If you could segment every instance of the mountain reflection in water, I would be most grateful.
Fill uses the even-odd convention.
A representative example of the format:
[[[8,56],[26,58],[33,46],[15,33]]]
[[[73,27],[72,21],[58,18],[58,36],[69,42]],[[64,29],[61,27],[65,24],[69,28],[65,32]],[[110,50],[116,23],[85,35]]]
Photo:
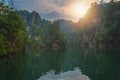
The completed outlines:
[[[0,80],[40,80],[120,80],[120,50],[113,49],[109,50],[97,49],[89,49],[73,48],[69,48],[63,49],[58,51],[48,50],[45,49],[36,51],[31,48],[28,48],[27,50],[27,54],[17,56],[11,59],[1,59],[0,62]],[[81,68],[79,69],[73,69],[77,67]],[[49,72],[50,71],[52,72]]]

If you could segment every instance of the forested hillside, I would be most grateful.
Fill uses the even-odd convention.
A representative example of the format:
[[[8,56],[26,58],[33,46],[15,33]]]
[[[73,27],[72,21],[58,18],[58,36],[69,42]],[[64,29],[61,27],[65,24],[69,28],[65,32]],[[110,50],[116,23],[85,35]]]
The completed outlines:
[[[77,30],[74,22],[62,19],[60,20],[58,20],[59,25],[61,29],[65,35],[67,39],[67,47],[76,46],[75,42],[76,43],[76,41],[75,41],[77,36],[77,31],[76,33]],[[79,34],[78,33],[78,35],[79,35]]]
[[[68,37],[68,41],[71,41],[67,44],[71,44],[73,48],[73,44],[76,47],[89,47],[89,44],[93,46],[91,47],[106,48],[120,48],[120,1],[114,1],[116,2],[112,1],[108,3],[101,2],[100,4],[95,3],[91,4],[91,5],[86,15],[82,18],[81,17],[77,23],[73,23],[71,20],[71,22],[66,20],[60,20],[59,22],[62,30],[66,35]]]
[[[24,54],[25,50],[25,49],[27,42],[28,39],[27,34],[25,30],[25,26],[23,21],[22,19],[16,11],[12,8],[8,6],[7,6],[2,2],[0,2],[0,57],[5,55],[9,55],[9,56],[14,54],[18,54],[23,52]]]
[[[14,53],[15,54],[20,53],[23,51],[25,51],[25,48],[29,41],[29,45],[33,47],[33,48],[37,48],[37,49],[49,47],[50,48],[57,48],[61,46],[65,46],[67,42],[67,47],[87,47],[91,46],[95,48],[120,48],[120,1],[116,1],[112,0],[110,2],[106,3],[101,1],[99,4],[95,2],[91,4],[91,5],[88,11],[84,17],[79,19],[80,20],[76,23],[72,22],[73,21],[63,20],[65,19],[57,20],[52,22],[41,18],[39,14],[35,11],[31,12],[31,13],[26,10],[22,10],[18,11],[15,10],[11,7],[4,4],[4,2],[1,2],[0,5],[0,45],[0,56],[9,54],[10,55]]]
[[[115,1],[111,1],[108,3],[101,2],[100,4],[95,3],[91,4],[91,6],[84,18],[79,20],[78,24],[78,27],[82,28],[81,29],[81,35],[80,35],[82,43],[85,44],[92,43],[94,47],[98,47],[113,48],[120,48],[120,1],[114,2]]]
[[[64,46],[65,48],[66,40],[66,39],[64,35],[59,26],[59,23],[56,21],[53,22],[45,20],[46,19],[41,19],[40,15],[36,12],[34,11],[31,13],[25,10],[17,11],[13,8],[8,5],[4,5],[6,4],[3,2],[1,2],[0,5],[0,57],[3,56],[10,56],[16,54],[20,54],[25,52],[25,48],[29,46],[28,45],[36,49],[47,48],[53,48],[57,49]]]
[[[59,26],[59,23],[56,21],[52,22],[44,19],[41,19],[40,15],[35,11],[34,11],[31,13],[25,10],[18,11],[19,15],[20,14],[24,21],[26,25],[26,28],[29,34],[30,45],[34,48],[40,49],[41,48],[46,48],[44,47],[48,48],[57,47],[64,46],[65,48],[66,39],[64,35]]]

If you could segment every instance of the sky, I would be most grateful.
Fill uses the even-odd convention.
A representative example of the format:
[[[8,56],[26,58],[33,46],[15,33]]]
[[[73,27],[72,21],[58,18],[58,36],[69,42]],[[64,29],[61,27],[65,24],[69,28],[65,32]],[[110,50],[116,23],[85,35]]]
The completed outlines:
[[[14,0],[13,0],[14,2],[14,7],[19,10],[27,10],[31,12],[35,10],[35,11],[39,13],[41,17],[49,20],[65,19],[69,20],[76,21],[80,18],[74,14],[73,15],[73,11],[71,5],[78,4],[78,3],[84,5],[88,7],[91,2],[96,0]],[[8,0],[6,0],[7,3]],[[97,1],[101,1],[99,0],[97,0]]]
[[[90,0],[14,0],[14,5],[16,9],[24,9],[30,11],[30,12],[34,10],[39,13],[41,17],[49,20],[64,19],[76,21],[78,18],[79,17],[75,18],[77,17],[73,15],[70,14],[73,14],[69,11],[70,9],[70,5],[74,4],[75,3],[80,3],[78,2],[87,3],[88,5],[89,1]]]

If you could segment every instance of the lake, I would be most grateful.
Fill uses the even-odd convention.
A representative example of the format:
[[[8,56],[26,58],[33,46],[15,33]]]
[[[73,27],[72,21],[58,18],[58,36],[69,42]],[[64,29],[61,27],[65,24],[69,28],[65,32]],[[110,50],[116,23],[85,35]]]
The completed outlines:
[[[29,48],[27,49],[27,53],[28,54],[20,55],[11,59],[1,59],[0,62],[0,80],[120,80],[120,50],[113,49],[109,50],[97,49],[87,49],[75,48],[71,48],[63,49],[58,51],[46,50],[45,49],[36,51],[31,48]]]

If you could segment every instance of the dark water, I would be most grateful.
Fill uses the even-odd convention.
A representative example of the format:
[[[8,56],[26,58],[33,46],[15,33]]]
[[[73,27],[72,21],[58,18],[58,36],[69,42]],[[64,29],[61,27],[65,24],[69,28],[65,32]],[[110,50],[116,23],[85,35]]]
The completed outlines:
[[[20,55],[11,59],[1,59],[0,62],[0,80],[34,80],[38,79],[43,75],[52,70],[53,70],[55,74],[59,74],[61,72],[65,72],[74,70],[75,67],[77,67],[81,70],[82,74],[84,74],[90,78],[90,80],[120,80],[120,51],[118,50],[103,50],[85,49],[77,49],[69,48],[71,49],[66,49],[58,51],[46,50],[35,51],[31,49],[28,49],[28,53],[24,55]],[[48,79],[51,80],[53,79]],[[79,80],[81,80],[80,78]]]

